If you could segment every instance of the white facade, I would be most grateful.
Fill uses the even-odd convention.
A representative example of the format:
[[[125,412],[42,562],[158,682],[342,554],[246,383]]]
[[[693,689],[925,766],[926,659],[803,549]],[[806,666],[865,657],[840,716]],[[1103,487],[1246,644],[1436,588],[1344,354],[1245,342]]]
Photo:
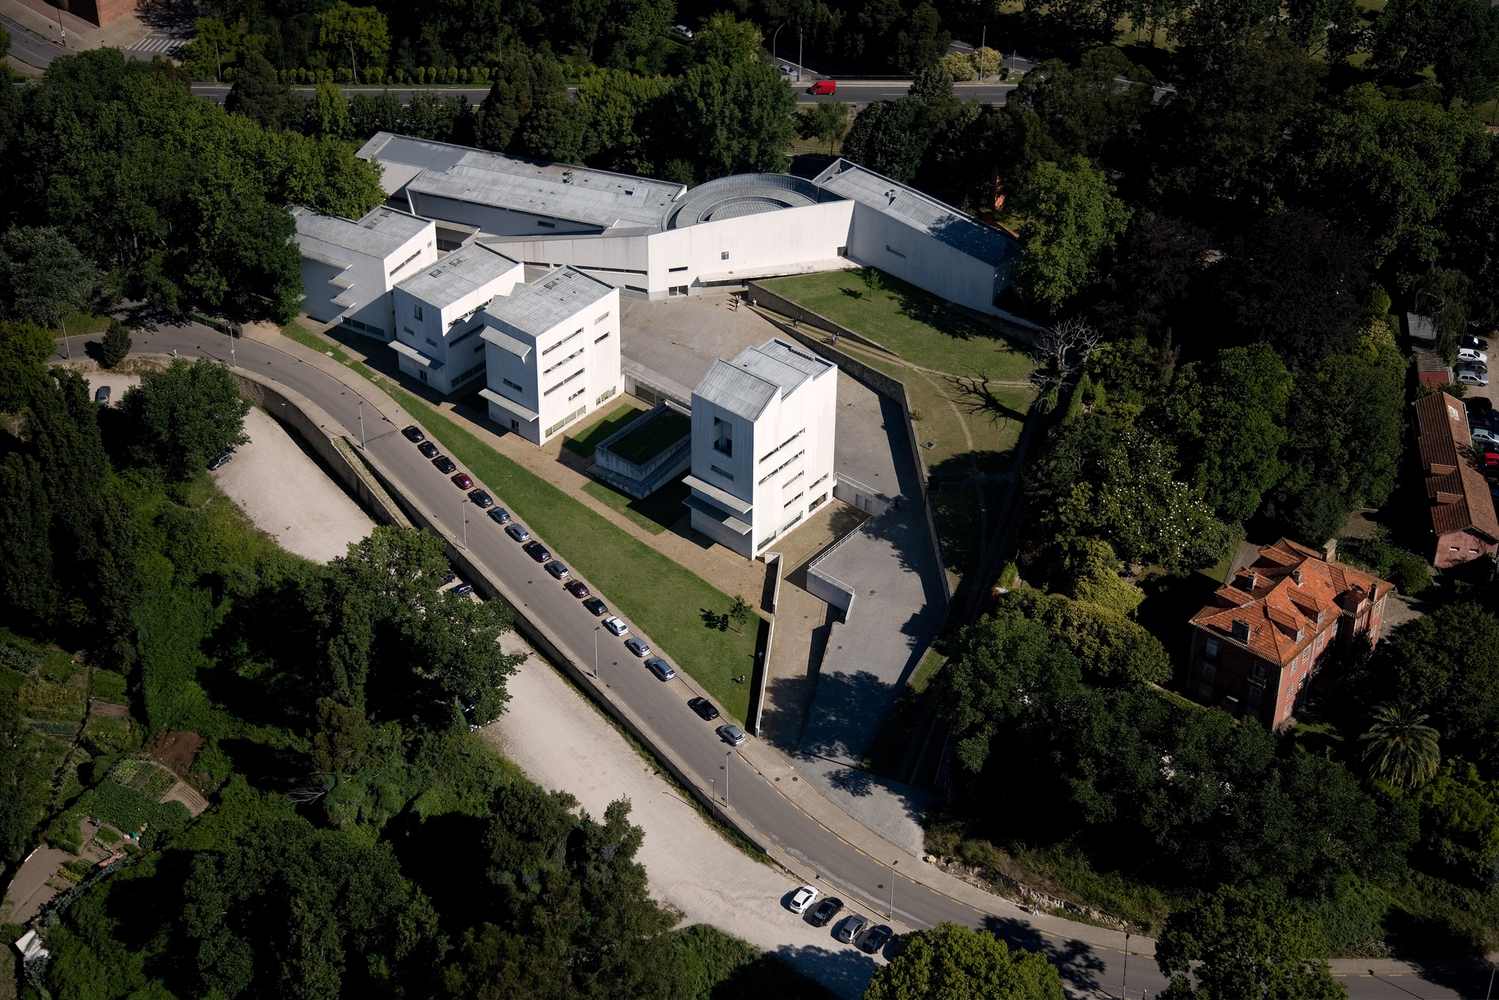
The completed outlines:
[[[693,528],[746,558],[756,558],[773,540],[795,529],[809,513],[826,503],[833,493],[837,384],[837,366],[798,346],[779,339],[743,351],[732,361],[718,360],[697,387],[692,397],[692,473],[685,481],[693,490],[687,501]]]
[[[296,238],[301,252],[304,289],[303,311],[312,319],[325,323],[341,322],[358,332],[390,341],[395,330],[389,293],[396,283],[437,260],[435,224],[430,220],[386,207],[377,208],[359,220],[320,215],[299,207],[292,209],[297,228]]]
[[[358,154],[382,162],[387,192],[417,213],[478,229],[478,240],[527,265],[552,267],[570,265],[637,296],[652,299],[703,293],[724,285],[742,285],[746,280],[867,265],[877,267],[947,300],[986,313],[1000,315],[1000,293],[1015,280],[1020,248],[1015,237],[909,187],[840,158],[814,180],[775,174],[746,174],[719,178],[689,190],[679,185],[379,133]]]
[[[620,387],[620,326],[619,289],[566,266],[549,272],[532,283],[517,285],[509,296],[496,298],[473,319],[485,327],[479,335],[485,346],[487,387],[480,392],[488,402],[490,419],[540,445],[617,394]]]
[[[445,394],[471,387],[482,376],[486,363],[484,342],[480,337],[486,325],[477,314],[495,297],[509,295],[523,276],[524,266],[484,246],[471,243],[419,271],[396,286],[391,293],[396,335],[393,345],[402,372]]]

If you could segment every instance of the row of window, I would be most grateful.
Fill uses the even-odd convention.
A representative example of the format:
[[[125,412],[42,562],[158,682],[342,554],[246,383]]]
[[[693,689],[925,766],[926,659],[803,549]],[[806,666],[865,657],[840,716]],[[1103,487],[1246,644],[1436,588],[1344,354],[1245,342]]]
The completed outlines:
[[[581,368],[560,382],[543,392],[543,396],[547,396],[569,383],[583,375],[586,369]]]
[[[765,454],[758,462],[762,464],[782,449],[793,442],[803,434],[807,428],[803,428]]]
[[[561,339],[541,352],[542,356],[549,354],[556,349],[584,332],[582,327],[570,334]]]
[[[805,453],[805,448],[786,459],[782,464],[760,479],[757,485],[762,485],[778,473],[802,457]]]
[[[570,355],[558,361],[542,372],[543,377],[549,375],[558,368],[574,360],[583,354],[585,349],[581,347]]]
[[[546,430],[543,436],[549,437],[576,418],[586,412],[586,405],[568,414],[548,428]]]

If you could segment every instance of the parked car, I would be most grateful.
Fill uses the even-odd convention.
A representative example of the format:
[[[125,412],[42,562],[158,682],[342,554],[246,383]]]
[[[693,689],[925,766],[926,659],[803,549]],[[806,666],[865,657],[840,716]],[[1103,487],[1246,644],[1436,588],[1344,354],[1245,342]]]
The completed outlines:
[[[215,471],[221,468],[233,459],[232,450],[227,450],[220,453],[213,458],[208,465],[208,471]]]
[[[1459,384],[1481,386],[1486,386],[1490,383],[1486,374],[1470,370],[1460,369],[1456,375],[1456,380]]]
[[[688,702],[690,708],[703,719],[710,722],[719,718],[720,714],[717,708],[704,697],[695,697]]]
[[[664,682],[672,679],[676,676],[673,668],[662,658],[653,656],[647,659],[645,663],[646,667],[652,671],[658,678]]]
[[[804,913],[809,905],[818,897],[819,893],[817,889],[809,885],[805,885],[794,891],[789,904],[791,911],[798,914]]]
[[[444,474],[450,474],[456,471],[456,465],[448,458],[444,456],[438,456],[432,460],[432,464],[436,467],[438,471]]]
[[[468,494],[469,500],[482,509],[493,507],[493,501],[490,495],[484,489],[473,489]]]
[[[1470,335],[1463,335],[1458,338],[1458,347],[1463,348],[1481,351],[1487,351],[1488,347],[1488,341],[1482,338]]]
[[[577,580],[567,580],[564,584],[564,589],[574,596],[580,599],[589,597],[590,592],[584,583]]]
[[[402,430],[402,434],[409,440],[414,443],[420,443],[425,441],[425,434],[421,429],[414,425],[410,425]]]
[[[544,563],[550,561],[552,557],[550,552],[539,542],[533,541],[524,546],[524,550],[538,563]]]
[[[518,523],[511,523],[506,525],[504,532],[517,542],[526,542],[530,537],[528,530]]]
[[[1459,361],[1473,361],[1486,363],[1487,359],[1486,353],[1477,349],[1465,347],[1458,348],[1457,356]]]
[[[547,564],[545,568],[555,579],[562,580],[570,576],[569,568],[564,564],[559,561],[552,561]]]
[[[1486,420],[1492,419],[1494,412],[1493,401],[1486,397],[1475,396],[1463,400],[1471,418],[1476,418]]]
[[[445,573],[443,582],[444,584],[451,583],[456,579],[456,574],[454,570],[448,569]]]
[[[607,615],[609,611],[608,607],[603,601],[596,597],[588,597],[583,603],[584,608],[597,617]]]
[[[96,390],[94,398],[97,403],[106,404],[110,403],[111,393],[111,387],[107,385],[103,385]]]
[[[1471,438],[1475,446],[1492,450],[1499,448],[1499,434],[1484,427],[1474,427],[1471,432]]]
[[[836,81],[830,80],[820,80],[814,82],[808,89],[808,93],[814,95],[831,95],[836,93]]]
[[[467,595],[472,593],[474,589],[471,583],[464,582],[451,589],[452,594],[462,596]]]
[[[429,459],[436,458],[439,454],[439,450],[435,444],[431,442],[423,442],[418,445],[418,449],[421,454]]]
[[[625,640],[625,647],[634,655],[642,659],[650,656],[651,651],[647,643],[638,637],[632,636]]]
[[[821,927],[826,926],[844,908],[841,900],[835,897],[827,897],[812,912],[809,919],[814,926]]]
[[[673,26],[672,32],[680,37],[691,40],[694,34],[693,31],[684,25],[678,24]]]
[[[716,732],[720,737],[733,746],[738,746],[743,744],[746,740],[744,733],[736,726],[731,724],[728,724],[717,727]]]
[[[853,943],[869,923],[869,919],[859,914],[851,914],[842,924],[835,935],[836,939],[845,943]]]
[[[465,473],[459,472],[450,477],[455,486],[463,490],[470,490],[473,486],[473,482],[470,476]]]
[[[616,636],[625,636],[628,632],[628,627],[624,621],[616,616],[609,616],[603,620],[602,626],[612,634]]]
[[[885,925],[879,925],[869,930],[859,942],[859,947],[867,953],[873,954],[877,953],[890,941],[894,934],[891,928]]]
[[[1483,374],[1487,374],[1487,367],[1486,362],[1474,360],[1459,360],[1454,368],[1459,371],[1468,370]]]
[[[777,65],[777,70],[782,74],[786,76],[790,76],[794,75],[794,70],[790,65],[784,64]]]
[[[510,523],[512,517],[504,507],[494,507],[487,512],[493,520],[502,525]]]

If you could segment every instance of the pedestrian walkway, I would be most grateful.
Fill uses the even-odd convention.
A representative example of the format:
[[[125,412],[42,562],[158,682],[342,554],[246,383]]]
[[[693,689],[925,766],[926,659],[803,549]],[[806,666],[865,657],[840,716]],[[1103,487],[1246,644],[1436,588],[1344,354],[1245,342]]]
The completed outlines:
[[[180,59],[183,47],[187,44],[187,40],[160,33],[154,33],[125,48],[128,53],[158,54],[174,59]]]

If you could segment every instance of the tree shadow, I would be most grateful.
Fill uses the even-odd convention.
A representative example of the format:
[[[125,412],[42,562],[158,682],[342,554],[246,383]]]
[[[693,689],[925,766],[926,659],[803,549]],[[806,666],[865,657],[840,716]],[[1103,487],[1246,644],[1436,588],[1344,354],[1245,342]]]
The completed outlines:
[[[1020,920],[989,915],[982,920],[982,928],[994,934],[1009,945],[1040,953],[1057,968],[1069,995],[1113,995],[1103,983],[1101,977],[1107,967],[1093,947],[1082,941],[1045,936],[1035,926]],[[1151,961],[1142,956],[1142,963]]]
[[[983,374],[947,375],[946,380],[956,394],[958,407],[971,416],[987,416],[991,423],[1013,420],[1023,425],[1029,413],[1011,407],[999,398],[990,388],[990,381]]]
[[[828,989],[834,995],[840,997],[858,997],[865,992],[877,966],[873,958],[851,948],[829,948],[814,946],[783,945],[771,954]]]

